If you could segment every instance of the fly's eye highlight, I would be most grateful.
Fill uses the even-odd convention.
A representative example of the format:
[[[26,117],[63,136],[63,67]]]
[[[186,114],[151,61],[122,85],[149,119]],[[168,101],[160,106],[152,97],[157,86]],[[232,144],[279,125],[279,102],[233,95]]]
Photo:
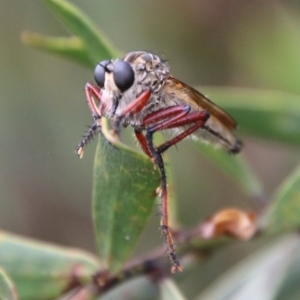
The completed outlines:
[[[100,88],[102,88],[104,87],[105,77],[106,68],[107,66],[110,62],[109,60],[105,60],[105,61],[100,62],[96,67],[94,71],[94,77],[97,84]]]
[[[113,74],[115,83],[121,92],[125,91],[131,87],[134,81],[135,74],[132,68],[128,63],[121,60],[118,60],[114,62],[114,69]]]

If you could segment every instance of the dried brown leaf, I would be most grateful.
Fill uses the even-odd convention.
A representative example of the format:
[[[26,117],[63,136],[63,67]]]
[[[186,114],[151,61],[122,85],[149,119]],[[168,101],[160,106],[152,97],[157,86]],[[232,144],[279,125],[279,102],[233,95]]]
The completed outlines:
[[[222,235],[226,235],[242,240],[247,240],[251,238],[255,233],[257,229],[257,216],[255,212],[249,211],[244,211],[239,209],[233,208],[228,208],[218,212],[211,217],[206,220],[200,227],[201,236],[207,239],[211,239]]]

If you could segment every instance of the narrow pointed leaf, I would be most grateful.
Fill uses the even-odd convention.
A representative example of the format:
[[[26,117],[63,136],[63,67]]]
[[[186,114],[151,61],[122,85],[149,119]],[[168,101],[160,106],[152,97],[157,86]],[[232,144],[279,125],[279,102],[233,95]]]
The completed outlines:
[[[298,243],[295,248],[295,255],[293,256],[283,280],[277,292],[276,296],[271,300],[294,300],[299,298],[300,292],[299,277],[300,279],[300,258],[299,253],[300,249],[300,245],[298,237],[296,234],[292,236],[295,238],[295,242]],[[285,253],[287,256],[286,252]]]
[[[16,300],[18,299],[16,289],[13,283],[5,271],[1,268],[0,269],[0,300]]]
[[[85,49],[84,44],[80,38],[73,36],[68,38],[64,37],[48,37],[33,33],[27,32],[23,32],[21,37],[23,42],[31,47],[45,51],[56,54],[74,61],[76,62],[93,68],[95,66],[93,61],[90,60],[87,54]]]
[[[24,238],[0,231],[0,265],[7,273],[16,285],[19,297],[23,300],[30,300],[51,299],[57,297],[75,282],[73,281],[84,283],[90,282],[94,273],[99,270],[99,261],[92,255],[83,251],[74,249],[59,247],[51,244],[38,242],[27,238]]]
[[[175,282],[170,279],[165,279],[161,281],[159,285],[160,291],[160,300],[170,300],[168,299],[177,300],[183,300],[185,299],[183,295],[181,293],[178,286],[177,286]]]
[[[94,171],[93,204],[93,215],[99,254],[101,260],[105,262],[105,267],[109,268],[113,273],[118,272],[124,263],[130,256],[145,225],[151,212],[156,197],[156,189],[159,185],[159,176],[158,172],[154,170],[154,166],[150,159],[120,144],[113,146],[109,144],[101,135],[98,145],[95,158]]]
[[[49,38],[43,37],[43,40],[39,41],[39,48],[43,50],[56,52],[58,54],[66,56],[69,51],[69,58],[74,59],[88,67],[96,65],[99,61],[113,57],[119,56],[120,52],[116,49],[105,35],[100,29],[96,27],[94,23],[78,8],[74,5],[64,0],[39,0],[42,2],[52,11],[67,28],[82,44],[79,49],[72,49],[68,44],[63,49],[61,42],[57,45],[58,41],[53,38]],[[44,45],[40,44],[43,41]]]
[[[270,234],[281,233],[295,230],[299,230],[300,226],[300,164],[296,169],[284,182],[279,189],[274,198],[264,217],[263,228],[264,226],[263,233],[266,234]]]
[[[290,266],[299,251],[299,240],[293,235],[280,240],[257,251],[246,258],[227,272],[218,278],[207,288],[197,296],[196,300],[216,300],[234,300],[238,299],[247,300],[273,300],[275,295],[281,284],[283,279],[289,270]]]
[[[258,198],[262,197],[263,192],[263,188],[260,183],[260,182],[256,176],[253,172],[242,154],[235,155],[231,155],[221,149],[217,149],[211,145],[206,145],[199,143],[200,148],[202,153],[204,153],[207,157],[211,158],[213,162],[227,174],[237,182],[245,192],[254,197]]]
[[[239,136],[240,132],[265,139],[297,146],[300,146],[300,95],[278,91],[270,90],[240,88],[220,87],[206,87],[201,89],[209,95],[210,99],[227,111],[236,119],[239,127],[235,134]]]
[[[121,284],[110,290],[106,293],[97,298],[97,300],[116,300],[114,299],[123,300],[149,300],[158,299],[158,289],[154,281],[147,276],[143,276],[135,278],[128,280]]]

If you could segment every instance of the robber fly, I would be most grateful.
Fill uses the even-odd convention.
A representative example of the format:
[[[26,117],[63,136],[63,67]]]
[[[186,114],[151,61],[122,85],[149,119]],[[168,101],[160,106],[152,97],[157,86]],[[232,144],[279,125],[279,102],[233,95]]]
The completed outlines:
[[[167,246],[172,265],[172,272],[182,271],[183,269],[176,254],[170,227],[169,226],[167,181],[162,153],[186,137],[192,135],[202,140],[214,143],[231,153],[238,153],[241,149],[243,143],[231,133],[237,126],[235,120],[198,91],[170,75],[168,64],[157,56],[151,53],[140,51],[129,52],[124,58],[101,61],[95,68],[94,77],[97,84],[87,83],[85,89],[88,104],[94,118],[94,122],[79,144],[76,150],[79,156],[83,157],[83,149],[96,132],[101,132],[101,118],[105,117],[112,120],[112,128],[115,136],[119,135],[121,126],[132,125],[136,137],[142,149],[153,161],[159,169],[161,176],[161,182],[159,190],[159,195],[161,199],[161,227]],[[158,146],[153,144],[153,136],[155,132],[168,129],[177,129],[175,135],[169,140]]]

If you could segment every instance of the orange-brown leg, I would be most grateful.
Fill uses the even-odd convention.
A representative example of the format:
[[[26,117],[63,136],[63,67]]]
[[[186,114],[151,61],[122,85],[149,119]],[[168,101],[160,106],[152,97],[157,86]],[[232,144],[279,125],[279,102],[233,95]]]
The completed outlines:
[[[131,102],[117,115],[113,124],[113,129],[116,134],[118,134],[120,130],[120,127],[122,119],[127,116],[133,115],[138,113],[144,108],[151,96],[151,91],[152,90],[148,89],[141,93],[140,96],[133,101]]]
[[[169,121],[173,122],[180,119],[188,114],[190,110],[190,106],[174,106],[172,107],[166,108],[155,112],[150,114],[144,118],[143,122],[143,126],[149,126],[150,124],[154,125],[155,124],[161,124],[165,127]],[[148,148],[146,139],[142,131],[136,130],[135,131],[135,135],[143,151],[151,158],[152,158],[152,154],[150,152]]]
[[[161,223],[160,223],[164,238],[166,242],[168,251],[172,264],[172,273],[183,270],[175,250],[173,239],[169,223],[168,203],[168,199],[167,181],[164,163],[161,153],[177,143],[187,136],[189,135],[199,128],[204,126],[209,117],[209,113],[205,111],[189,113],[190,108],[186,106],[176,106],[168,108],[153,113],[149,115],[144,119],[143,124],[145,126],[152,124],[152,126],[147,127],[145,136],[140,132],[136,131],[135,134],[145,153],[152,158],[160,170],[161,178],[161,183],[159,195],[161,199]],[[195,123],[185,131],[175,137],[174,138],[158,147],[155,147],[153,143],[153,134],[158,131],[191,124]]]
[[[175,251],[175,248],[171,231],[169,224],[168,201],[169,197],[168,199],[167,181],[165,168],[163,159],[161,153],[157,152],[153,144],[153,133],[147,130],[145,138],[147,145],[148,150],[155,163],[159,169],[161,177],[161,180],[159,192],[159,196],[161,199],[161,217],[160,226],[162,230],[163,236],[165,240],[172,265],[171,272],[175,273],[178,271],[184,271],[181,265],[178,257]]]
[[[78,145],[76,149],[76,153],[78,154],[80,158],[82,158],[84,154],[84,147],[92,140],[95,133],[99,131],[101,132],[101,114],[95,102],[95,98],[100,104],[101,100],[101,89],[96,86],[90,83],[87,83],[85,87],[85,91],[87,100],[90,110],[91,110],[94,121],[93,123],[83,137],[81,141]]]
[[[163,129],[168,129],[175,128],[193,123],[195,124],[193,125],[187,129],[170,140],[162,144],[155,149],[160,153],[162,153],[172,146],[176,144],[186,137],[190,135],[198,129],[204,127],[205,124],[209,117],[209,113],[205,111],[200,111],[202,112],[195,112],[191,113],[187,116],[180,119],[172,123],[167,124],[167,126],[164,126]],[[152,128],[153,131],[161,130],[160,127],[162,126],[157,126],[156,128]]]
[[[85,87],[85,91],[88,104],[93,116],[94,120],[93,124],[91,125],[81,141],[78,145],[76,149],[76,153],[82,158],[84,153],[84,148],[90,141],[94,135],[97,131],[101,132],[101,122],[102,112],[105,108],[100,106],[96,104],[95,100],[101,103],[101,89],[91,83],[87,83]],[[126,106],[120,114],[116,118],[113,124],[113,130],[117,135],[120,129],[121,120],[126,116],[140,112],[144,107],[150,98],[151,94],[151,90],[149,89],[142,93],[139,97]],[[117,107],[115,107],[112,113],[114,114]]]
[[[87,102],[92,113],[93,118],[99,119],[101,116],[101,114],[97,105],[96,104],[94,99],[96,99],[100,104],[101,100],[101,92],[100,88],[96,86],[91,83],[87,83],[85,87],[85,90]]]

